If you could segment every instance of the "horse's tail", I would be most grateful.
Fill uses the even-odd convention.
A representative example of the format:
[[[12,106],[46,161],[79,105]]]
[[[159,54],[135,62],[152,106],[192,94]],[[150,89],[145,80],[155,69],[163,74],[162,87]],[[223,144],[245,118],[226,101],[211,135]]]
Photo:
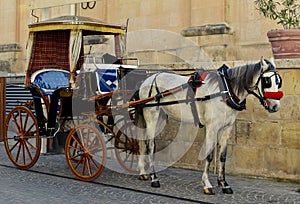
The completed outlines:
[[[143,112],[143,106],[141,105],[136,105],[135,108],[135,124],[138,128],[139,129],[143,129],[147,126],[146,125]],[[135,92],[134,96],[134,100],[140,100],[139,94],[139,90]]]
[[[146,130],[146,122],[144,116],[143,109],[143,105],[136,105],[135,108],[135,117],[136,133],[137,138],[139,147],[139,152],[140,156],[142,155],[146,155],[148,151],[148,148],[146,144],[147,143]],[[138,90],[135,95],[135,100],[139,100]],[[140,159],[139,161],[139,166],[140,164]],[[142,169],[139,170],[142,171]]]

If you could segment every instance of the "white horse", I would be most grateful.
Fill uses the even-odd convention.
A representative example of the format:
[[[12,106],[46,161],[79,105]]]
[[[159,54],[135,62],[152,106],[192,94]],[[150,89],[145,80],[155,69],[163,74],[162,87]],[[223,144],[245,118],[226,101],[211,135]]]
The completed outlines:
[[[180,121],[198,124],[206,127],[206,142],[200,151],[199,158],[206,159],[205,166],[202,177],[202,182],[205,194],[215,194],[208,176],[210,164],[213,158],[213,150],[218,143],[220,149],[218,157],[220,162],[218,174],[218,183],[224,193],[229,194],[233,193],[232,189],[225,180],[225,167],[227,143],[231,131],[239,111],[245,109],[246,97],[250,94],[255,95],[268,112],[277,112],[280,107],[280,100],[283,96],[282,92],[278,90],[281,86],[281,78],[277,72],[274,63],[261,58],[260,62],[228,69],[225,65],[216,72],[206,71],[198,72],[191,78],[171,73],[158,73],[151,76],[142,83],[139,90],[139,99],[142,100],[146,98],[153,97],[157,99],[136,107],[136,120],[138,128],[137,136],[139,141],[140,149],[140,155],[138,163],[140,172],[139,179],[144,180],[148,179],[145,169],[145,157],[149,155],[151,187],[161,187],[154,167],[155,143],[155,137],[167,117],[161,117],[161,112],[165,113],[168,117]]]

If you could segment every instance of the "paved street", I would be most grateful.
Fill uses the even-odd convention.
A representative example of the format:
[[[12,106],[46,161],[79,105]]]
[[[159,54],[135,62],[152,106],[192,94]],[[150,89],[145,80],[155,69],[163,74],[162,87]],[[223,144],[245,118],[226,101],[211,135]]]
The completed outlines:
[[[215,187],[216,195],[212,196],[207,196],[203,194],[200,182],[201,176],[201,172],[173,168],[169,168],[160,172],[161,188],[157,189],[151,188],[149,181],[142,182],[138,180],[136,176],[128,175],[115,172],[106,168],[97,180],[93,182],[83,182],[75,179],[68,168],[63,154],[57,155],[41,155],[36,165],[27,171],[17,169],[13,167],[8,158],[4,149],[3,143],[0,143],[0,194],[1,198],[0,203],[31,203],[29,204],[42,203],[300,203],[300,185],[291,183],[277,182],[261,179],[253,179],[236,176],[227,176],[228,181],[234,190],[234,194],[230,195],[224,195],[219,188]],[[211,181],[216,185],[216,176],[212,175]],[[112,165],[117,165],[113,162],[108,162]]]

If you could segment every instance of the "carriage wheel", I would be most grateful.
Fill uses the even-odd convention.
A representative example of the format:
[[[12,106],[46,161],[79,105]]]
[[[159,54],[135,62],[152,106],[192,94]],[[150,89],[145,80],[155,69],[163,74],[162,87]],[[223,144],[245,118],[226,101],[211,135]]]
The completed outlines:
[[[31,167],[35,164],[39,157],[41,148],[41,140],[39,134],[38,125],[36,120],[33,114],[27,107],[23,106],[17,106],[11,110],[6,119],[5,124],[4,144],[8,156],[14,165],[21,169],[27,169]]]
[[[90,181],[96,179],[101,173],[104,167],[106,159],[106,150],[105,143],[99,131],[94,127],[87,125],[78,125],[70,132],[67,138],[66,142],[65,151],[67,163],[71,171],[75,176],[81,180],[86,181]]]
[[[115,151],[117,159],[119,163],[124,169],[130,173],[135,174],[139,174],[138,165],[139,147],[138,141],[136,138],[136,128],[134,124],[130,121],[121,127],[118,131],[115,138]],[[146,162],[145,169],[149,169],[149,164],[150,163]]]

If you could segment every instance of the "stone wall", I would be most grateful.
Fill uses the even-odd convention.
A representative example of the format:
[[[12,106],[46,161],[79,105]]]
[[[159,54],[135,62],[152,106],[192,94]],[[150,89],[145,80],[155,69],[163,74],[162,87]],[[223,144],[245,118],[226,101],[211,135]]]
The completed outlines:
[[[17,58],[20,56],[20,51],[21,53],[22,49],[19,44],[0,44],[0,72],[5,72],[9,73],[13,71],[11,70],[18,70],[17,65],[18,67],[18,62],[20,62],[21,61]]]
[[[300,60],[276,60],[277,68],[283,80],[283,85],[282,90],[284,93],[284,97],[281,101],[281,108],[279,112],[275,113],[268,113],[254,96],[248,96],[247,101],[247,110],[240,112],[236,121],[228,146],[228,154],[226,166],[226,171],[231,174],[237,174],[268,177],[278,179],[288,179],[300,182],[300,90]],[[164,163],[173,159],[171,154],[189,146],[189,150],[174,166],[178,167],[203,170],[204,161],[198,161],[198,154],[204,140],[205,128],[199,130],[197,137],[193,141],[190,135],[193,125],[187,127],[184,133],[185,135],[179,140],[175,137],[179,123],[175,121],[169,121],[162,135],[157,138],[158,150],[162,149],[172,142],[176,143],[173,148],[166,152],[164,158],[160,158],[161,162]],[[232,67],[248,62],[236,61],[234,62],[222,62]],[[213,171],[216,164],[214,160],[211,170]],[[177,67],[173,65],[172,68]]]
[[[70,14],[75,12],[78,15],[90,17],[109,23],[125,24],[127,19],[129,19],[128,32],[148,31],[151,29],[172,32],[179,35],[192,28],[221,25],[226,25],[226,29],[221,32],[212,32],[208,29],[204,35],[189,35],[185,37],[192,41],[209,55],[209,58],[215,61],[244,60],[254,60],[263,55],[269,58],[272,55],[270,45],[266,35],[267,31],[280,27],[276,23],[261,16],[255,8],[254,0],[245,0],[241,1],[229,0],[220,0],[216,1],[206,0],[166,0],[162,1],[154,0],[145,0],[141,1],[133,0],[102,0],[97,2],[94,9],[82,9],[79,3],[73,12],[70,5],[60,6],[55,6],[48,8],[34,10],[32,14],[37,15],[40,21],[56,17]],[[23,49],[17,59],[19,61],[17,66],[12,67],[12,72],[25,71],[26,45],[28,34],[28,29],[27,25],[38,20],[31,15],[31,0],[26,0],[10,1],[4,0],[0,0],[0,25],[5,32],[1,32],[0,45],[11,44],[19,44]],[[163,47],[166,45],[159,44],[144,37],[134,42],[126,48],[137,47],[139,51],[145,48],[140,44],[149,43],[153,43]],[[174,45],[180,44],[180,41],[176,41]],[[50,2],[46,2],[48,6]]]

